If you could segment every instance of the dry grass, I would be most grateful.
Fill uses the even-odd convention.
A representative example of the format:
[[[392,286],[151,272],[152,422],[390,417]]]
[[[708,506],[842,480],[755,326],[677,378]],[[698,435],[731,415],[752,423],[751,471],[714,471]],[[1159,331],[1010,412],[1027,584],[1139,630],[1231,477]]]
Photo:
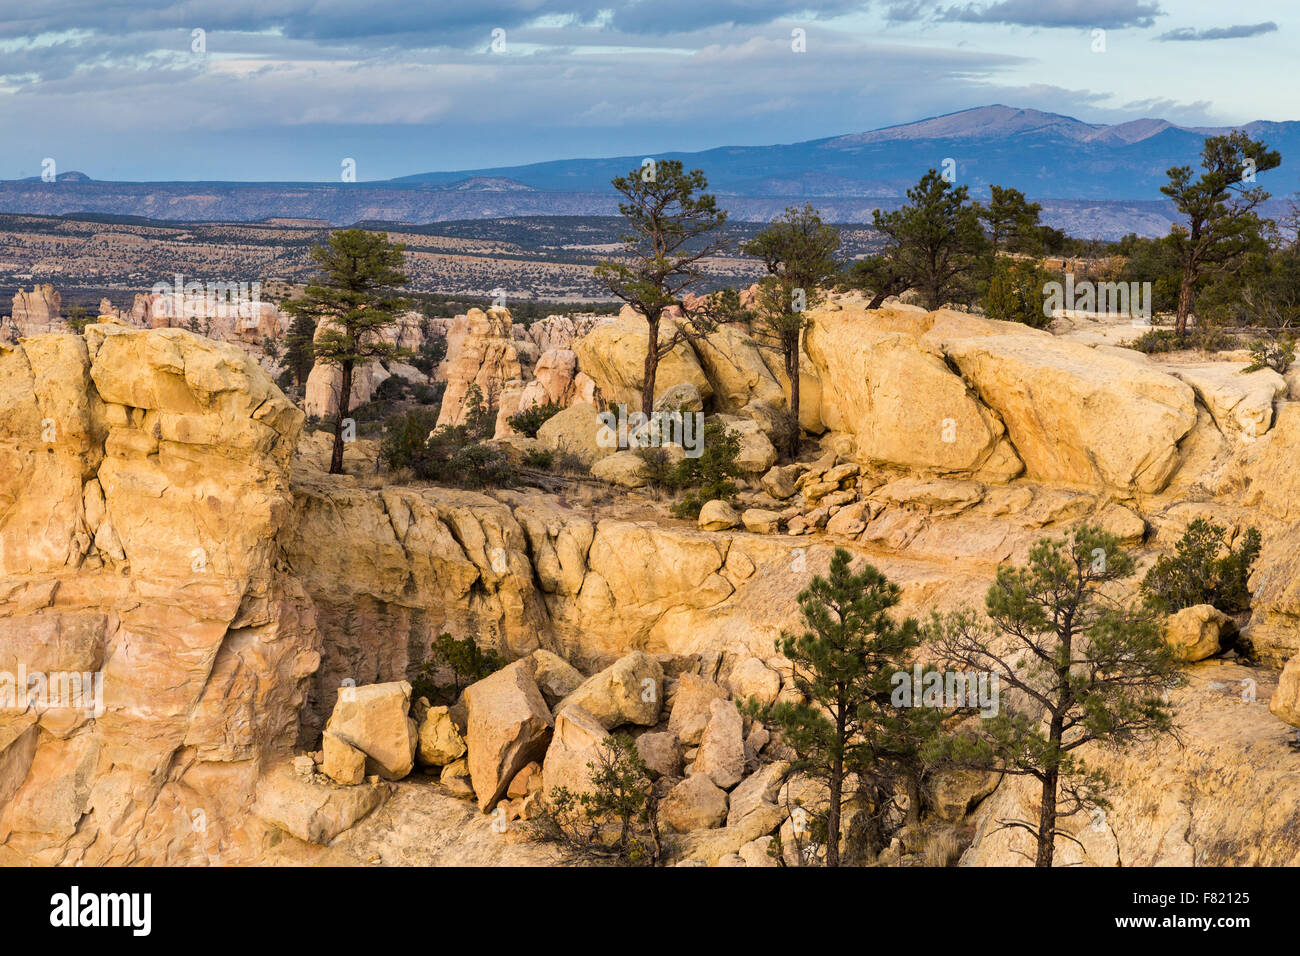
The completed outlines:
[[[922,853],[926,865],[934,867],[947,867],[951,865],[960,857],[962,850],[962,841],[957,831],[953,828],[946,827],[929,833],[924,842]]]

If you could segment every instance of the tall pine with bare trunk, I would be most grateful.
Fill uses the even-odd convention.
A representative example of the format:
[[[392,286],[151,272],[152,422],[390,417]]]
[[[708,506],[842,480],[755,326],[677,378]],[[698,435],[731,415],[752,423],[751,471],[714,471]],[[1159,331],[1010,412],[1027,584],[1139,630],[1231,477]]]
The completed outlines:
[[[715,197],[706,192],[708,182],[702,170],[685,171],[680,160],[646,161],[645,165],[611,181],[614,187],[624,198],[619,207],[630,231],[621,237],[625,247],[621,258],[598,263],[594,274],[616,296],[644,316],[648,332],[642,388],[642,412],[650,413],[654,406],[655,383],[659,364],[680,342],[694,334],[703,334],[714,320],[706,310],[690,316],[693,322],[674,326],[672,334],[661,340],[660,331],[664,314],[671,306],[683,306],[682,294],[702,277],[703,261],[722,252],[727,243],[716,231],[726,220],[727,213],[718,207]]]
[[[1120,546],[1117,538],[1095,527],[1082,526],[1064,540],[1042,539],[1030,549],[1026,566],[1001,568],[985,599],[986,621],[967,611],[934,620],[927,635],[943,666],[959,671],[996,675],[999,688],[998,713],[977,722],[977,728],[947,740],[950,758],[958,765],[1032,778],[1039,785],[1038,819],[998,819],[999,828],[1023,829],[1033,836],[1035,866],[1051,867],[1059,839],[1077,841],[1062,822],[1106,805],[1107,777],[1084,760],[1082,748],[1093,743],[1117,749],[1173,731],[1173,717],[1165,692],[1178,681],[1177,663],[1157,620],[1137,603],[1120,599],[1121,582],[1133,574],[1136,562]]]
[[[390,243],[386,234],[353,229],[332,232],[327,245],[313,248],[310,253],[320,272],[300,298],[287,301],[283,307],[294,316],[311,318],[317,329],[312,350],[316,360],[341,369],[330,474],[343,473],[344,431],[349,414],[355,367],[374,359],[386,359],[405,354],[384,337],[394,326],[405,302],[395,291],[408,280],[403,272],[404,245]]]

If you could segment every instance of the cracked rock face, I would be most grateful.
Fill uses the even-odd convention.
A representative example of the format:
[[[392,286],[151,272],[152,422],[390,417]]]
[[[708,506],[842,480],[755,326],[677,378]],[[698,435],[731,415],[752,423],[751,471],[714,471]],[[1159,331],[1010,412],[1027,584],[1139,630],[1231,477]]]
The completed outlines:
[[[34,702],[25,713],[6,712],[5,790],[11,794],[0,812],[0,855],[12,861],[96,864],[205,859],[240,841],[259,761],[267,753],[290,746],[295,736],[306,679],[320,664],[314,605],[275,559],[275,537],[291,513],[288,468],[303,417],[240,350],[175,330],[129,331],[113,326],[91,326],[86,336],[42,335],[0,352],[0,595],[0,670],[95,673],[103,683],[93,707],[70,693]]]

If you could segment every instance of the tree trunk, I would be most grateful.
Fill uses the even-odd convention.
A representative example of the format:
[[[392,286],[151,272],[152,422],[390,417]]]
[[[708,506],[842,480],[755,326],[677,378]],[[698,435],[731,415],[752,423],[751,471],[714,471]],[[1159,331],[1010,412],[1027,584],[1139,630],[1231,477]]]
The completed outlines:
[[[1055,825],[1057,814],[1057,794],[1063,725],[1062,714],[1066,712],[1067,701],[1061,701],[1061,707],[1054,713],[1049,727],[1048,738],[1054,760],[1042,779],[1042,785],[1036,867],[1051,867],[1054,855]],[[1068,681],[1068,671],[1058,671],[1058,681]],[[1068,637],[1064,642],[1065,652],[1069,653],[1070,641]]]
[[[844,768],[843,753],[846,740],[846,710],[849,703],[841,697],[836,712],[836,739],[838,743],[836,753],[832,763],[829,781],[829,803],[826,826],[826,867],[839,867],[839,836]]]
[[[916,774],[908,772],[905,778],[905,785],[908,802],[905,823],[906,827],[916,827],[920,825],[921,811],[921,789],[920,782]]]
[[[787,350],[786,357],[786,371],[790,381],[790,394],[791,430],[786,451],[792,460],[797,458],[801,439],[800,410],[799,338],[799,332],[795,332],[793,350]]]
[[[825,859],[827,867],[839,867],[839,836],[843,779],[843,757],[837,756],[833,764],[829,782],[829,804],[826,825],[826,854]]]
[[[1043,779],[1040,812],[1036,867],[1051,867],[1053,862],[1054,849],[1058,771],[1052,768]]]
[[[330,469],[329,474],[343,474],[344,452],[343,429],[345,420],[350,412],[350,397],[353,375],[353,364],[351,360],[342,362],[341,367],[341,390],[338,403],[338,409]]]
[[[1179,335],[1185,334],[1191,307],[1193,286],[1196,277],[1190,265],[1184,272],[1180,287],[1176,317],[1176,330]]]
[[[890,293],[886,290],[875,293],[867,308],[872,310],[879,309]]]
[[[658,340],[659,316],[657,312],[653,317],[647,315],[648,333],[647,351],[645,356],[641,411],[648,416],[654,411],[654,401],[655,383],[659,358],[657,342]]]

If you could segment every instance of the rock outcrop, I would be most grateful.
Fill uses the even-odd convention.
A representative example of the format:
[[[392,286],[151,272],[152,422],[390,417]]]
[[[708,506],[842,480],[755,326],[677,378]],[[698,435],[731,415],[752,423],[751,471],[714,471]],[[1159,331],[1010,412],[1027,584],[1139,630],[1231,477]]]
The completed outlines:
[[[509,312],[504,309],[470,309],[466,316],[457,316],[447,334],[447,355],[439,371],[439,377],[447,381],[437,422],[437,426],[465,424],[466,398],[471,386],[477,385],[485,407],[496,407],[506,383],[522,379],[523,370],[517,348],[511,336],[512,322]]]
[[[277,558],[276,538],[292,513],[288,469],[303,416],[240,350],[177,330],[137,331],[92,325],[85,336],[37,335],[0,356],[0,670],[96,675],[95,698],[35,703],[16,719],[21,730],[5,750],[7,800],[0,809],[0,857],[9,862],[94,865],[151,862],[206,862],[214,852],[248,859],[260,846],[249,812],[261,765],[285,756],[295,741],[308,678],[320,665],[320,636],[311,599]]]

